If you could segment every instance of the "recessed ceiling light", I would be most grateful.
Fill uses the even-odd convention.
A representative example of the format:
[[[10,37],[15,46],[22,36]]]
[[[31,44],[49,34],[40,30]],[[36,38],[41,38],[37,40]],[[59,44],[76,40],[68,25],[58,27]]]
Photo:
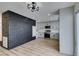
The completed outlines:
[[[49,17],[51,14],[48,14]]]

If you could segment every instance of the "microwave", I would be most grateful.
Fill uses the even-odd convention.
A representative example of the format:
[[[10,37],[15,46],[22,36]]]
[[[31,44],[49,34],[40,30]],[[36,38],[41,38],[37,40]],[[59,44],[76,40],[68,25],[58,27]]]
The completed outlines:
[[[50,29],[50,26],[45,26],[45,29]]]

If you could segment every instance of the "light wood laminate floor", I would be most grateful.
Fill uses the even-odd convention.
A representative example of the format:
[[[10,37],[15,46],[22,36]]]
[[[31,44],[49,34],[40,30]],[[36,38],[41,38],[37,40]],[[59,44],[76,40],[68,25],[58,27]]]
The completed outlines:
[[[35,39],[37,40],[33,40],[29,42],[19,46],[15,48],[9,50],[5,49],[2,47],[0,47],[0,56],[60,56],[61,55],[58,51],[58,41],[53,39]]]

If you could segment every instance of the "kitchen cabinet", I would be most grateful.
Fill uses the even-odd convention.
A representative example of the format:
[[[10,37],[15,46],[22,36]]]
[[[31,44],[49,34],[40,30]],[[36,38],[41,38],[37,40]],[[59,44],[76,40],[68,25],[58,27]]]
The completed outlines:
[[[40,38],[44,38],[44,33],[42,32],[38,32],[38,33],[37,37]]]

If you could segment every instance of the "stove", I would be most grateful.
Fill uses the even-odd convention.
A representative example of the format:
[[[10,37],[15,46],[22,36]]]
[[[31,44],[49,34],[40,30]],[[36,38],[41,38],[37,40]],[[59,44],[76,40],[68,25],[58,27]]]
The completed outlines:
[[[45,38],[50,38],[50,32],[52,31],[48,30],[45,30],[44,37]]]

